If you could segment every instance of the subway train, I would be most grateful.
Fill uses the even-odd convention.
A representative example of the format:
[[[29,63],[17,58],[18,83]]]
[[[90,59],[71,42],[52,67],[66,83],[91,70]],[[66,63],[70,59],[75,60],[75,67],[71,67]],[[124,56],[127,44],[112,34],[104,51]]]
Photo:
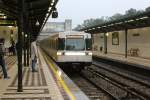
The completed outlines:
[[[55,33],[50,36],[47,38],[40,41],[39,44],[42,49],[59,65],[64,67],[65,65],[65,68],[69,66],[73,67],[73,66],[77,67],[77,69],[81,70],[86,66],[90,66],[92,63],[92,47],[91,34],[83,32],[71,31],[67,32],[63,32]]]

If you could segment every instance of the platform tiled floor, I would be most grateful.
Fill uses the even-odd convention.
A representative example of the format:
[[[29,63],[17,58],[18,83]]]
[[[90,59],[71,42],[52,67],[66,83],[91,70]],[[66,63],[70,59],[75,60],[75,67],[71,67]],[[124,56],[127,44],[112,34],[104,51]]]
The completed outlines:
[[[39,67],[38,72],[34,73],[31,72],[30,68],[24,68],[23,71],[23,93],[19,93],[15,91],[17,91],[17,75],[15,75],[15,77],[11,83],[7,88],[5,92],[4,90],[2,97],[2,100],[27,100],[25,99],[30,100],[30,99],[33,100],[51,100],[51,98],[49,94],[50,93],[48,89],[48,85],[47,85],[43,70],[40,68]],[[14,98],[19,98],[17,99]]]
[[[150,67],[150,60],[148,59],[147,59],[136,57],[127,56],[129,57],[125,58],[126,57],[122,55],[112,54],[110,53],[106,54],[99,52],[94,51],[93,54],[93,55],[103,57],[107,57],[113,59],[119,60],[132,63],[135,64],[133,63],[137,64],[142,65],[149,67]]]
[[[57,80],[53,77],[52,73],[50,73],[50,70],[42,56],[41,52],[39,52],[39,56],[40,60],[38,66],[38,72],[34,72],[34,74],[29,67],[24,67],[23,70],[23,92],[17,92],[17,66],[15,62],[16,62],[16,58],[5,58],[8,59],[12,59],[7,61],[10,61],[8,62],[6,61],[8,65],[8,69],[9,69],[8,73],[11,79],[5,80],[1,78],[0,81],[0,100],[64,100],[64,96],[62,92],[62,89],[59,88]],[[0,74],[2,74],[1,72]]]

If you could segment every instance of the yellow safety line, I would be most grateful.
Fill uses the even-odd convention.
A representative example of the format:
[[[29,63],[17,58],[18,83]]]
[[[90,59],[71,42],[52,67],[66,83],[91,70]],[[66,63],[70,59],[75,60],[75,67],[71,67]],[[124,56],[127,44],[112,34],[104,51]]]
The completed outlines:
[[[51,61],[52,60],[48,60],[48,56],[47,58],[46,56],[43,52],[44,56],[44,57],[46,61],[49,65],[55,74],[57,78],[61,83],[61,84],[66,92],[69,96],[71,99],[72,100],[76,100],[75,97],[67,85],[62,78],[58,75],[57,71],[58,69],[54,67],[54,66]]]

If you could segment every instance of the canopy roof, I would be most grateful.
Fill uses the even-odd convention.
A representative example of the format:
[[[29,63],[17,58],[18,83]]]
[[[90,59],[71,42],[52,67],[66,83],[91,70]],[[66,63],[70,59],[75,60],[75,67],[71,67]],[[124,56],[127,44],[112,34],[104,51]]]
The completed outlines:
[[[55,8],[56,4],[57,4],[58,0],[24,0],[25,3],[24,7],[26,6],[27,10],[26,8],[26,13],[28,13],[28,18],[29,18],[28,22],[30,26],[30,31],[32,39],[35,40],[37,37],[40,31],[41,31],[52,12]],[[20,3],[18,6],[18,0],[0,0],[0,26],[15,26],[17,22],[18,16],[19,18],[19,12],[21,7]],[[36,25],[37,22],[39,22],[39,26]]]
[[[116,31],[127,29],[132,29],[145,27],[149,27],[150,25],[150,11],[146,11],[142,13],[137,15],[131,16],[116,20],[112,21],[97,25],[89,27],[82,28],[80,31],[83,31],[91,33],[103,33],[107,32]]]

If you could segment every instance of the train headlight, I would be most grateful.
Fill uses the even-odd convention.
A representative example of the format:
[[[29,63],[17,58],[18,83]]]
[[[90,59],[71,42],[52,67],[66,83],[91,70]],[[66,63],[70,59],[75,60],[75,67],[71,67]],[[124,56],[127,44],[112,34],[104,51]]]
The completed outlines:
[[[92,56],[92,52],[87,52],[86,55],[88,55]]]
[[[62,55],[62,52],[57,52],[58,57],[59,56]]]
[[[92,52],[89,52],[88,55],[92,56]]]
[[[57,54],[58,56],[65,55],[65,52],[57,52]]]

